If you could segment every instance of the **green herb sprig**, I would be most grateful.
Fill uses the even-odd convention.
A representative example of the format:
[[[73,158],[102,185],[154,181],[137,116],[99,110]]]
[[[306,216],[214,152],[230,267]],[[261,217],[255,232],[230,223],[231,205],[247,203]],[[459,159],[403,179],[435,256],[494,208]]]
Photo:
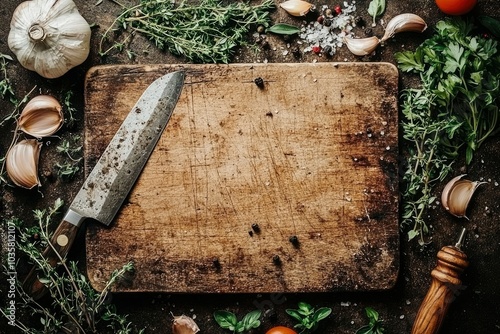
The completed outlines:
[[[286,313],[296,320],[298,323],[293,327],[300,330],[300,333],[306,333],[304,334],[312,333],[318,329],[320,321],[327,318],[332,312],[331,308],[323,307],[316,309],[308,303],[302,302],[298,302],[298,309],[286,309]]]
[[[367,10],[370,15],[371,15],[373,19],[372,26],[376,26],[376,18],[384,13],[386,6],[386,1],[384,0],[372,0],[369,4],[368,10]]]
[[[82,274],[76,261],[69,261],[56,252],[62,270],[58,270],[51,265],[48,259],[43,256],[42,249],[49,245],[51,236],[50,230],[53,219],[60,211],[64,203],[59,198],[52,207],[41,210],[34,210],[34,217],[38,224],[27,229],[21,220],[14,217],[3,223],[16,226],[16,248],[29,258],[39,273],[40,281],[47,286],[52,303],[39,303],[23,290],[21,282],[17,281],[16,300],[16,307],[30,314],[30,319],[39,319],[38,328],[33,328],[32,322],[23,321],[22,317],[16,315],[15,320],[9,319],[6,311],[0,308],[0,314],[13,322],[13,326],[25,333],[99,333],[101,327],[107,327],[112,329],[114,333],[125,334],[134,332],[130,322],[126,320],[126,316],[118,314],[113,304],[109,303],[109,295],[111,288],[115,285],[134,269],[132,263],[128,263],[113,272],[102,291],[98,292],[93,289],[86,277]],[[138,333],[144,333],[141,329]]]
[[[369,324],[364,326],[363,326],[356,331],[356,334],[381,334],[385,333],[385,329],[382,325],[382,321],[379,317],[379,313],[377,311],[370,307],[366,307],[365,310],[366,316],[367,316],[369,320]]]
[[[274,0],[265,0],[262,4],[253,6],[242,2],[231,2],[224,7],[218,0],[202,0],[198,5],[192,5],[184,1],[177,5],[169,0],[142,0],[138,5],[131,7],[123,7],[123,11],[116,19],[114,24],[105,32],[101,41],[99,53],[104,56],[114,48],[103,50],[104,43],[115,24],[118,29],[129,30],[142,34],[151,40],[160,50],[169,50],[173,55],[184,56],[190,61],[201,63],[229,63],[237,47],[245,44],[251,27],[259,25],[267,27],[270,21],[270,10],[274,8]]]
[[[429,231],[424,218],[426,210],[435,202],[436,197],[432,195],[434,185],[439,181],[443,181],[451,170],[451,166],[464,147],[466,164],[470,164],[475,152],[486,139],[498,132],[498,126],[500,95],[500,53],[497,47],[497,41],[474,34],[474,25],[459,18],[455,18],[438,22],[433,36],[425,41],[414,51],[401,52],[395,55],[399,68],[403,71],[416,73],[420,76],[421,88],[405,90],[402,96],[402,110],[404,117],[402,124],[404,138],[414,144],[409,149],[405,176],[406,188],[403,194],[403,225],[414,225],[408,233],[409,241],[419,235],[419,243],[424,244],[423,235]]]
[[[261,311],[259,310],[252,311],[248,313],[238,322],[237,317],[234,313],[228,311],[222,310],[214,312],[214,318],[221,328],[230,330],[234,333],[241,333],[250,331],[251,329],[258,328],[261,323],[260,321]]]

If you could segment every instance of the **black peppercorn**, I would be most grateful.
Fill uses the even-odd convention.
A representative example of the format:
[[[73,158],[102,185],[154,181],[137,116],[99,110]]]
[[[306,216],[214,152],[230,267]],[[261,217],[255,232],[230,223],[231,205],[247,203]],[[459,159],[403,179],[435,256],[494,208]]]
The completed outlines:
[[[290,237],[289,240],[292,244],[293,245],[296,247],[300,246],[299,245],[299,241],[297,236],[294,235]]]
[[[218,269],[219,269],[221,265],[219,260],[216,256],[215,258],[213,258],[212,262],[214,267]]]
[[[253,231],[257,233],[261,232],[260,231],[260,227],[257,223],[253,223],[252,226],[251,225]]]
[[[272,259],[272,260],[275,265],[279,265],[281,264],[281,260],[279,256],[280,255],[274,255]]]
[[[258,77],[254,79],[254,83],[261,89],[265,88],[264,87],[264,80],[260,77]]]
[[[323,54],[327,57],[333,56],[332,55],[332,50],[333,50],[331,46],[329,45],[325,45],[327,46],[323,47]]]
[[[301,56],[301,52],[299,48],[297,47],[295,47],[292,51],[293,56],[297,59],[299,59]]]

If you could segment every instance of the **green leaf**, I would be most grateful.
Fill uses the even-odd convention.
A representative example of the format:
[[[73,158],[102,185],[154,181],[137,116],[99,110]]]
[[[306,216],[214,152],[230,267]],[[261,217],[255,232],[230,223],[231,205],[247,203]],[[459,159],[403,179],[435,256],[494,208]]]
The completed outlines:
[[[407,235],[408,235],[408,241],[410,241],[419,235],[419,232],[415,230],[410,230]]]
[[[255,328],[259,327],[261,323],[260,323],[259,319],[261,315],[261,311],[259,310],[255,310],[245,315],[241,322],[242,322],[244,330],[246,331]]]
[[[378,312],[374,310],[374,309],[370,307],[366,307],[365,310],[367,316],[370,320],[370,321],[374,320],[375,322],[378,321],[379,317],[379,316]]]
[[[302,316],[297,310],[291,309],[285,309],[286,313],[295,319],[300,322],[302,321]]]
[[[491,32],[495,37],[500,38],[500,21],[492,17],[484,15],[482,15],[477,18],[481,25],[483,26]]]
[[[373,26],[377,25],[376,24],[376,17],[382,14],[385,10],[386,4],[385,0],[372,0],[369,5],[368,9],[368,13],[373,17]]]
[[[366,325],[362,327],[357,330],[355,334],[373,334],[372,327],[373,326]]]
[[[217,323],[218,323],[220,327],[224,329],[235,330],[236,327],[238,323],[236,316],[234,313],[223,310],[219,310],[219,311],[214,312],[214,318]]]
[[[296,34],[300,32],[300,28],[299,28],[295,26],[283,23],[279,23],[272,26],[265,31],[269,32],[282,35],[292,35]]]
[[[399,52],[395,54],[395,58],[398,63],[400,69],[405,72],[409,72],[413,71],[420,72],[424,71],[424,67],[422,53],[420,48],[416,48],[418,49],[414,52],[409,51]]]
[[[328,317],[332,312],[331,308],[323,307],[315,311],[314,315],[313,316],[313,321],[318,322]]]

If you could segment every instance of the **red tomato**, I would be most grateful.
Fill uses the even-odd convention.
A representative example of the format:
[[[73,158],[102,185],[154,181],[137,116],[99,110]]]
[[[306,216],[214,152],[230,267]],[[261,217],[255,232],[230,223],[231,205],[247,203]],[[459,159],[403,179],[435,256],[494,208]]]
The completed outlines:
[[[478,0],[435,0],[436,4],[443,13],[450,15],[462,15],[467,13],[471,11],[476,4]]]
[[[297,332],[289,328],[282,326],[279,326],[272,328],[265,333],[267,334],[297,334]]]

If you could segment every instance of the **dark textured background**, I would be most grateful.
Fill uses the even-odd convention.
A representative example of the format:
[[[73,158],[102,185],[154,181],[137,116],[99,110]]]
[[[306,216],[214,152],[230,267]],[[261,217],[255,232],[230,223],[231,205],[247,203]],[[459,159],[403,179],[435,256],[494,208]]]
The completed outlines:
[[[120,313],[128,313],[136,332],[141,328],[146,328],[146,333],[168,333],[173,314],[194,316],[203,333],[222,333],[211,316],[216,309],[227,309],[241,315],[260,306],[267,308],[274,304],[277,320],[265,317],[259,333],[264,332],[274,324],[293,324],[283,310],[295,307],[298,301],[305,301],[316,306],[331,306],[333,314],[322,323],[319,333],[352,333],[366,322],[364,307],[371,306],[379,312],[388,333],[409,333],[417,311],[430,283],[430,272],[435,265],[435,255],[441,247],[455,242],[463,225],[470,231],[464,248],[472,263],[463,276],[464,288],[451,307],[442,329],[441,333],[500,333],[500,289],[498,284],[500,273],[500,207],[498,194],[500,179],[500,140],[497,136],[484,144],[469,167],[459,161],[454,166],[454,175],[466,171],[470,179],[491,181],[477,191],[470,206],[469,214],[471,221],[457,220],[444,213],[440,207],[432,208],[427,219],[432,226],[430,237],[433,242],[423,250],[416,242],[406,242],[405,232],[401,234],[401,267],[399,280],[394,290],[369,293],[342,293],[275,295],[201,295],[125,294],[112,296]],[[102,64],[123,64],[182,63],[183,60],[158,51],[145,39],[139,36],[133,38],[127,48],[138,54],[132,61],[125,53],[115,54],[103,59],[98,54],[98,44],[102,33],[120,12],[120,6],[106,0],[96,6],[97,1],[75,0],[80,12],[92,26],[92,51],[86,62],[59,79],[47,80],[23,68],[15,61],[8,64],[8,72],[18,97],[22,97],[36,85],[38,92],[61,98],[64,92],[71,88],[75,94],[74,103],[78,110],[76,126],[70,129],[64,128],[58,133],[63,139],[83,131],[83,86],[85,73],[92,66]],[[271,48],[257,52],[244,48],[237,53],[233,62],[251,63],[265,60],[273,62],[352,61],[384,61],[394,63],[393,53],[403,50],[412,50],[431,34],[434,24],[443,17],[432,0],[402,1],[387,0],[387,8],[382,18],[387,21],[395,15],[406,12],[418,14],[429,24],[429,30],[423,34],[407,33],[398,35],[371,57],[359,58],[352,56],[344,46],[331,60],[310,53],[297,60],[290,53],[284,57],[282,50],[290,43],[291,48],[297,45],[297,40],[286,41],[274,36],[267,37]],[[3,219],[14,216],[23,218],[27,223],[33,222],[31,210],[51,206],[57,197],[69,203],[82,182],[82,172],[72,182],[64,182],[50,177],[55,163],[60,158],[54,147],[61,139],[52,137],[43,150],[40,163],[43,187],[37,192],[3,187],[0,214]],[[20,1],[4,0],[0,9],[0,53],[12,55],[7,45],[10,17]],[[500,6],[497,0],[480,0],[471,16],[486,13],[500,18]],[[0,129],[0,155],[4,156],[11,139],[13,127],[5,126]],[[84,265],[84,239],[80,237],[70,255]],[[275,10],[272,16],[274,22],[301,23],[280,10]],[[357,0],[357,14],[370,23],[370,18],[366,11],[370,0]],[[6,302],[6,280],[3,273],[0,277],[0,306]],[[417,82],[414,77],[400,74],[402,89]],[[11,104],[0,100],[0,114],[2,118],[12,110]],[[17,333],[1,318],[0,333]],[[310,1],[318,5],[336,5],[336,1]],[[20,264],[18,274],[23,276],[28,268]],[[382,28],[379,24],[374,31],[379,36]],[[439,185],[436,190],[437,195],[444,185]],[[363,36],[363,32],[358,29],[357,36]],[[400,146],[403,151],[405,143],[401,141]],[[134,1],[123,1],[128,4]]]

